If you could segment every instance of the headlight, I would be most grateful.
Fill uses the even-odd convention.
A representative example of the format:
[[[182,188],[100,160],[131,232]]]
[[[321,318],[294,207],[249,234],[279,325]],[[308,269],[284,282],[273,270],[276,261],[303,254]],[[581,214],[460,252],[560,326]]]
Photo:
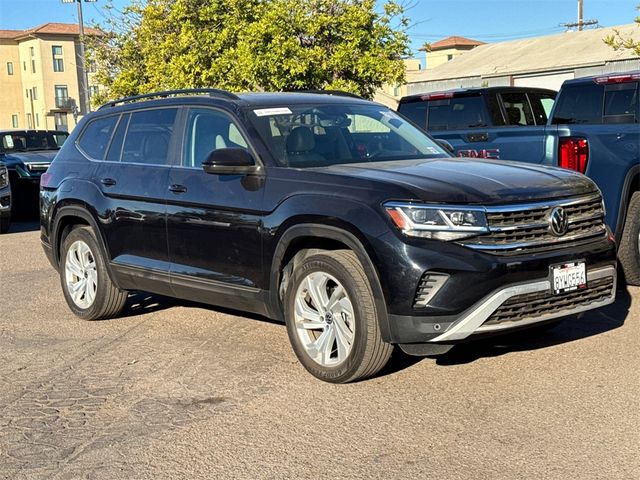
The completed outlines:
[[[8,172],[6,166],[2,165],[1,167],[0,165],[0,188],[3,188],[7,186],[9,182]]]
[[[403,233],[409,236],[443,240],[455,240],[475,236],[481,233],[488,233],[488,227],[485,212],[483,208],[446,206],[429,206],[417,204],[407,204],[391,202],[384,205],[386,211],[396,226],[401,229]]]

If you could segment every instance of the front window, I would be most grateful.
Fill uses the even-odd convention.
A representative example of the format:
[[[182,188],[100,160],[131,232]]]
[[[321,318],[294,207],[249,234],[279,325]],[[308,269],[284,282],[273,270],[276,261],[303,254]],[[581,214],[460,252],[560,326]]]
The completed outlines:
[[[286,107],[256,108],[249,115],[260,135],[279,165],[300,168],[326,166],[338,164],[446,157],[447,153],[423,132],[387,108],[379,105],[343,104],[323,104],[319,105],[297,105]]]
[[[58,150],[67,138],[69,134],[58,132],[9,132],[0,135],[0,145],[1,149],[7,152],[43,150]],[[17,115],[16,122],[17,124]]]

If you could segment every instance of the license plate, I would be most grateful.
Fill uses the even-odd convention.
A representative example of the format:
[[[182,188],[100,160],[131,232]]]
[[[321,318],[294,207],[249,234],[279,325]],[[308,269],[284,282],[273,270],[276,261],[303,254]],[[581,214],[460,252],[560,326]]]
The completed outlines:
[[[583,289],[587,287],[586,268],[585,262],[579,261],[580,262],[575,262],[551,266],[551,286],[553,294],[558,294]]]

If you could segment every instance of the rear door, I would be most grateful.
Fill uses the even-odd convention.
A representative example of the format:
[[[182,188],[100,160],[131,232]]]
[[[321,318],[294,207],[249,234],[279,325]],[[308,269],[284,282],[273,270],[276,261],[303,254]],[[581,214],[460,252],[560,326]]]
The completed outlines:
[[[166,225],[166,199],[170,167],[174,159],[175,142],[174,127],[177,117],[178,108],[157,108],[125,113],[120,116],[109,148],[96,171],[96,183],[108,201],[98,213],[104,227],[106,240],[117,274],[121,277],[122,285],[169,294],[169,264]]]
[[[563,86],[553,113],[552,124],[547,142],[548,154],[553,165],[558,165],[558,153],[560,138],[583,138],[588,141],[589,157],[585,174],[594,180],[603,193],[607,212],[606,221],[612,230],[616,230],[624,183],[630,169],[640,163],[640,134],[639,89],[638,82],[608,83],[598,83],[590,81]]]

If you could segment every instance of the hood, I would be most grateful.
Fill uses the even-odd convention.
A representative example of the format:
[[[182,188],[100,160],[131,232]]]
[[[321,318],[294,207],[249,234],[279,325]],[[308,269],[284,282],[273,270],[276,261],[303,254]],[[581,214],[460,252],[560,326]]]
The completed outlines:
[[[32,163],[50,164],[55,156],[58,152],[58,150],[51,150],[49,151],[45,150],[43,151],[11,152],[4,155],[0,154],[0,161],[4,162],[9,168],[15,167],[16,165],[20,165]]]
[[[375,181],[389,182],[408,190],[415,200],[437,203],[470,204],[499,204],[543,200],[588,194],[598,191],[596,185],[584,175],[564,169],[498,160],[485,160],[458,158],[437,158],[425,160],[407,160],[334,165],[334,166],[320,168],[326,172],[350,176]]]

